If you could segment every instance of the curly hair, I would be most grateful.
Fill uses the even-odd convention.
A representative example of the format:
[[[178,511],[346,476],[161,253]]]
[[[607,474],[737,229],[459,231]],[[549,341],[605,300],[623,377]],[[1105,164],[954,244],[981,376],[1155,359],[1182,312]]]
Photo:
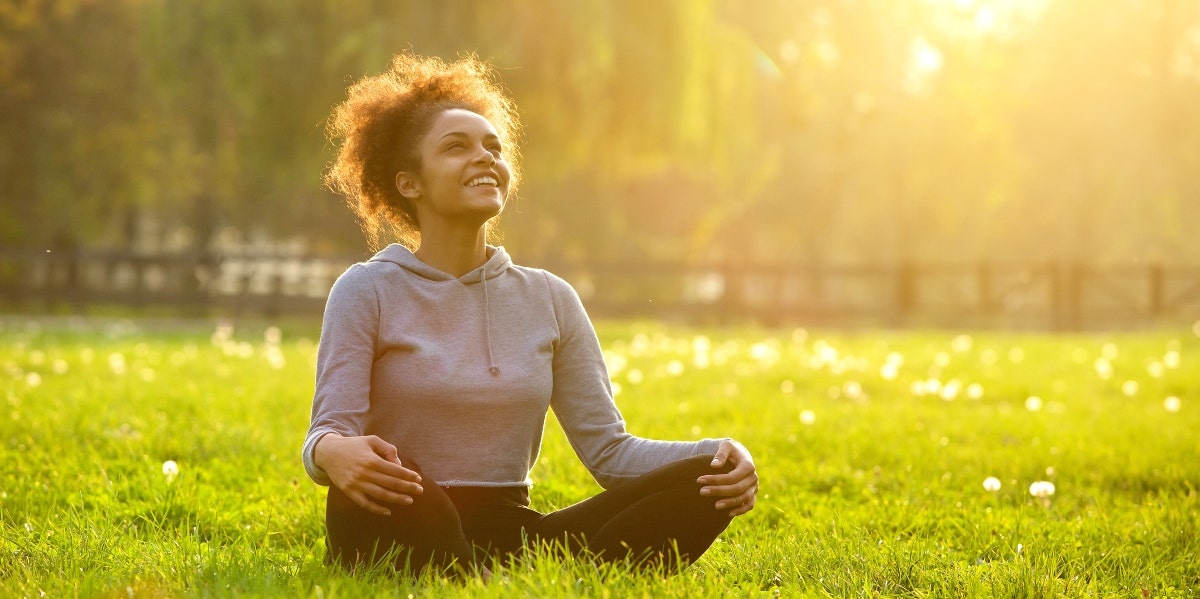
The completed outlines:
[[[395,176],[400,171],[417,172],[420,168],[419,144],[438,114],[449,109],[465,109],[481,115],[492,124],[505,146],[506,158],[511,170],[509,197],[513,196],[520,178],[519,155],[516,142],[520,127],[515,105],[497,81],[491,66],[470,55],[449,64],[436,57],[422,57],[404,52],[394,57],[388,69],[379,75],[362,78],[349,87],[346,99],[333,110],[327,125],[328,136],[338,147],[337,156],[324,173],[323,181],[329,189],[343,196],[356,216],[372,250],[379,249],[381,240],[389,233],[405,246],[415,249],[420,240],[420,226],[413,206],[395,187]]]

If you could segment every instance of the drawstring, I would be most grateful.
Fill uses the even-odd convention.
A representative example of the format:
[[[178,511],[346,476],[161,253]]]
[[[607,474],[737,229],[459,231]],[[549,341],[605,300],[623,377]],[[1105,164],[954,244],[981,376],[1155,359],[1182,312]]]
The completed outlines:
[[[493,354],[492,342],[490,334],[490,308],[487,283],[487,271],[486,266],[481,272],[481,278],[485,302],[485,334],[489,364],[488,370],[494,376],[500,375],[500,368],[495,362]]]

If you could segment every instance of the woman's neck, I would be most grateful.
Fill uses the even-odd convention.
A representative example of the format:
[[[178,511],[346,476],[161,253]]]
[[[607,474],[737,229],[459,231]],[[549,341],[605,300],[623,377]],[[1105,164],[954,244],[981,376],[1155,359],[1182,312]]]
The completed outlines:
[[[475,234],[450,234],[443,232],[422,230],[420,247],[413,253],[417,258],[426,264],[455,277],[460,277],[484,264],[487,259],[485,240],[486,236],[484,228],[480,228]]]

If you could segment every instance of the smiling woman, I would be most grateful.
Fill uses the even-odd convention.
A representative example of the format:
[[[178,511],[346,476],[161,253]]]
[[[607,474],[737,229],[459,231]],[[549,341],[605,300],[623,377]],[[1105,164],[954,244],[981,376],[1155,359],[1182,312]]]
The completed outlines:
[[[372,248],[378,249],[383,238],[390,233],[404,246],[415,250],[422,234],[411,199],[399,190],[398,172],[417,173],[422,165],[421,142],[429,129],[442,113],[450,109],[472,113],[485,119],[494,139],[488,142],[497,146],[508,145],[505,160],[509,173],[506,196],[515,193],[520,177],[519,156],[515,148],[520,126],[515,107],[493,78],[486,64],[474,59],[466,59],[448,64],[439,61],[402,53],[394,58],[389,69],[382,74],[360,80],[349,89],[347,99],[336,108],[329,121],[328,136],[340,146],[337,158],[324,177],[327,187],[344,196],[358,218]]]
[[[513,106],[492,78],[487,66],[470,57],[452,64],[402,54],[386,73],[359,81],[333,115],[330,131],[341,144],[337,160],[325,175],[329,187],[345,195],[373,246],[389,228],[401,242],[384,247],[369,261],[351,266],[335,283],[328,297],[319,349],[311,425],[302,451],[305,468],[316,483],[330,486],[326,511],[328,559],[344,566],[380,561],[401,570],[449,567],[490,576],[489,566],[520,554],[528,542],[560,544],[573,555],[675,572],[701,556],[735,517],[754,509],[758,476],[748,450],[732,439],[714,438],[686,442],[644,439],[630,434],[616,405],[597,336],[577,294],[565,281],[545,271],[514,265],[503,248],[487,244],[488,225],[502,210],[518,179],[514,138],[518,127]],[[530,509],[530,473],[537,462],[548,409],[553,409],[574,451],[605,491],[580,503],[545,514]]]

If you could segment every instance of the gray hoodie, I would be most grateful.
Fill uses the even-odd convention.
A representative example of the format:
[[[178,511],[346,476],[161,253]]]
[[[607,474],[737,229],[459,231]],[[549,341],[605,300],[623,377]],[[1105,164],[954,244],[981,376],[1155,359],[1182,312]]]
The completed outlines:
[[[614,402],[607,371],[596,334],[577,294],[564,280],[543,270],[513,265],[503,247],[488,247],[488,261],[459,279],[421,262],[403,246],[390,245],[366,262],[353,265],[335,282],[327,301],[317,361],[317,375],[310,429],[302,450],[306,473],[318,484],[330,485],[330,477],[313,463],[313,448],[322,436],[333,431],[344,436],[375,435],[396,446],[401,458],[416,462],[426,475],[444,486],[526,486],[539,452],[547,410],[552,408],[575,452],[600,485],[606,489],[672,461],[717,451],[719,438],[686,443],[651,440],[630,435]]]

